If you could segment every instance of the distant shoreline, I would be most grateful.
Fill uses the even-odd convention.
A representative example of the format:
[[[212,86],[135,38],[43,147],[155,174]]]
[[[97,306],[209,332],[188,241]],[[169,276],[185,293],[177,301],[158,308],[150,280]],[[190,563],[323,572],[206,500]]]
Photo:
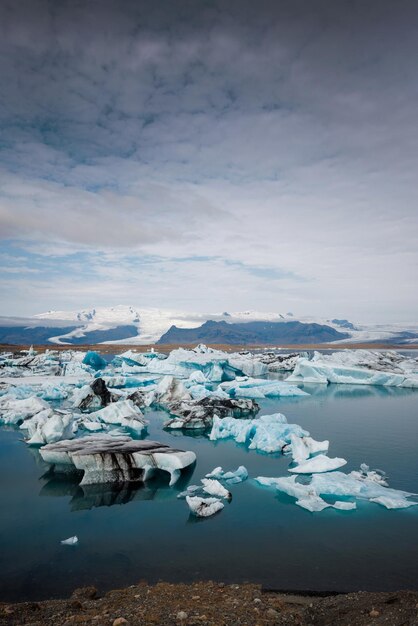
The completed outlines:
[[[280,349],[281,350],[303,351],[308,350],[352,350],[356,349],[379,350],[393,350],[397,351],[414,350],[418,350],[418,343],[414,344],[361,343],[345,344],[334,344],[324,343],[322,344],[293,344],[276,346],[263,344],[246,345],[234,344],[205,344],[209,347],[227,352],[263,350],[267,351]],[[147,352],[153,349],[158,352],[163,353],[168,353],[175,349],[182,348],[190,349],[196,346],[195,342],[192,344],[149,344],[145,345],[131,344],[79,344],[75,345],[69,344],[33,344],[34,349],[41,352],[48,350],[65,350],[84,351],[89,350],[101,352],[105,354],[119,354],[128,350],[135,350],[139,352]],[[15,353],[29,348],[29,344],[0,344],[0,352],[11,352]]]

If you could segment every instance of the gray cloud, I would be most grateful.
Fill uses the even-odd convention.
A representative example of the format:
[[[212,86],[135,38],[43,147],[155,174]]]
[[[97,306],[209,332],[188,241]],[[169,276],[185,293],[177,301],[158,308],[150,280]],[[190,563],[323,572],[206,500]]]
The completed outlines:
[[[243,307],[252,308],[255,299],[264,298],[265,307],[316,313],[394,319],[411,317],[416,309],[418,192],[416,187],[418,123],[417,96],[418,8],[413,1],[307,1],[129,2],[72,2],[3,2],[0,8],[0,77],[4,86],[0,100],[1,149],[0,236],[46,256],[54,249],[115,255],[107,273],[116,282],[117,268],[127,253],[174,258],[193,255],[223,258],[236,264],[227,274],[236,279]],[[213,279],[213,288],[203,288],[201,278],[212,275],[208,268],[192,266],[185,280],[186,270],[169,272],[171,284],[195,294],[210,306],[214,299],[222,309],[227,287]],[[147,290],[149,297],[175,299],[164,287],[164,273]],[[296,278],[268,295],[274,272]],[[245,267],[255,268],[251,277]]]

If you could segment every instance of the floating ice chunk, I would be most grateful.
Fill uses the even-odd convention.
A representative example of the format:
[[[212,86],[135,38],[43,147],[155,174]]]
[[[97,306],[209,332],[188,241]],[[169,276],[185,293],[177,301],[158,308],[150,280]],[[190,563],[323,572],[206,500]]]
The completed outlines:
[[[291,442],[291,452],[294,461],[299,464],[306,460],[311,456],[319,452],[327,452],[329,447],[329,441],[327,440],[321,442],[317,441],[310,437],[299,437],[293,434],[290,436]]]
[[[104,358],[96,352],[92,351],[88,351],[85,356],[82,363],[89,366],[96,370],[99,370],[104,368],[108,365]]]
[[[158,384],[154,392],[154,403],[167,404],[180,401],[191,400],[191,395],[185,387],[183,382],[171,376],[164,376]]]
[[[33,416],[41,411],[50,408],[49,404],[43,400],[35,396],[34,396],[20,400],[3,400],[0,404],[0,419],[6,424],[17,424],[21,421]]]
[[[367,480],[378,483],[380,485],[387,487],[388,485],[387,478],[384,472],[380,470],[370,470],[369,466],[364,463],[360,464],[360,471],[353,471],[349,474],[353,477],[360,480]]]
[[[388,509],[400,509],[418,505],[418,502],[411,501],[406,499],[406,498],[401,496],[397,497],[391,497],[382,495],[382,496],[371,498],[370,501],[381,505]]]
[[[248,443],[250,449],[254,449],[266,452],[281,452],[286,445],[290,443],[290,436],[294,434],[301,437],[310,435],[297,424],[288,424],[284,415],[280,414],[264,415],[258,419],[248,420],[240,420],[228,417],[223,419],[214,417],[210,439],[214,440],[232,437],[239,443]]]
[[[346,460],[342,458],[330,458],[320,453],[319,455],[301,463],[297,467],[291,468],[288,471],[293,473],[302,474],[321,473],[335,470],[347,464]]]
[[[181,499],[182,498],[186,498],[187,496],[191,496],[195,494],[200,490],[202,490],[202,487],[197,485],[189,485],[185,491],[181,492],[177,495],[177,498]]]
[[[343,501],[337,501],[331,506],[334,508],[338,510],[353,510],[357,508],[357,506],[355,502]]]
[[[228,499],[231,499],[232,497],[231,493],[216,479],[212,479],[204,478],[202,480],[203,490],[210,495]]]
[[[198,400],[181,401],[176,403],[169,404],[167,408],[175,417],[165,422],[164,427],[171,429],[195,429],[208,428],[212,426],[214,416],[222,417],[231,416],[245,417],[258,411],[259,407],[257,403],[249,399],[232,399],[227,396],[224,400],[215,397],[205,398]]]
[[[292,497],[302,500],[310,496],[319,495],[311,485],[297,482],[297,476],[285,477],[263,477],[262,476],[254,478],[260,485],[268,487],[273,487],[282,492]]]
[[[168,472],[170,476],[170,485],[174,484],[180,476],[181,470],[193,464],[197,458],[193,452],[173,449],[167,445],[152,441],[138,441],[126,436],[113,437],[108,435],[90,435],[72,441],[66,440],[44,446],[40,450],[40,454],[44,461],[55,466],[55,470],[65,468],[65,472],[75,469],[84,471],[81,485],[101,483],[120,482],[145,482],[158,469]]]
[[[77,536],[73,536],[60,542],[62,545],[73,546],[78,544],[78,538]]]
[[[319,496],[314,495],[310,495],[303,498],[298,499],[296,502],[297,505],[308,510],[312,512],[319,512],[326,508],[329,508],[331,505],[325,501]]]
[[[195,496],[187,496],[186,501],[190,509],[193,514],[199,517],[208,517],[213,515],[224,508],[224,504],[216,498],[202,498]]]
[[[96,432],[101,431],[105,429],[105,425],[101,422],[95,421],[91,421],[87,418],[81,422],[81,427],[90,432]]]
[[[122,400],[110,404],[106,407],[90,414],[90,419],[93,421],[97,421],[111,425],[120,425],[135,431],[137,433],[141,434],[146,428],[147,422],[144,418],[142,413],[138,407],[130,400]]]
[[[231,397],[263,398],[268,397],[295,396],[305,396],[309,395],[304,391],[295,386],[282,381],[259,379],[244,377],[246,378],[240,378],[231,382],[227,382],[221,383],[220,388],[228,392]]]
[[[350,384],[375,385],[418,388],[418,375],[416,361],[396,354],[359,350],[336,352],[330,355],[324,355],[316,352],[311,360],[301,357],[297,362],[293,374],[285,380],[289,383],[320,383],[325,384],[329,383]]]
[[[230,484],[236,484],[245,481],[248,477],[248,473],[247,469],[243,466],[239,466],[235,471],[224,472],[222,467],[217,467],[208,474],[206,474],[206,478],[215,478],[219,480],[224,480]]]
[[[69,439],[73,438],[77,429],[77,424],[74,423],[72,414],[60,412],[43,411],[22,424],[25,429],[28,426],[30,438],[27,440],[28,445],[42,445],[48,443],[53,443],[63,439]]]

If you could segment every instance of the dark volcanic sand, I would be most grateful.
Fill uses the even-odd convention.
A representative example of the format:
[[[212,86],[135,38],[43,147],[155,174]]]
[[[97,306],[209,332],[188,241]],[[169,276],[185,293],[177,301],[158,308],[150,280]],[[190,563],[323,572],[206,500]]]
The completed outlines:
[[[143,583],[120,590],[114,590],[98,598],[94,586],[76,590],[70,599],[14,604],[0,604],[0,626],[55,626],[90,625],[100,626],[179,625],[209,625],[214,626],[283,624],[305,626],[359,626],[384,624],[388,626],[418,625],[418,592],[406,591],[391,593],[376,593],[362,592],[324,597],[295,596],[262,590],[260,586],[252,584],[236,585],[208,582],[200,582],[188,585],[162,583],[152,586]]]

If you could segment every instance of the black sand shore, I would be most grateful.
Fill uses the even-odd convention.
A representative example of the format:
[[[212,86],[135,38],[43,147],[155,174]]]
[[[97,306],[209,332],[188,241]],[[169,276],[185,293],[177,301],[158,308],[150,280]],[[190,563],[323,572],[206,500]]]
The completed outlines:
[[[228,585],[208,581],[191,584],[177,584],[159,583],[152,586],[142,583],[123,589],[111,591],[101,597],[93,586],[76,590],[69,599],[12,604],[0,603],[0,626],[71,626],[75,624],[83,626],[108,626],[176,625],[185,626],[199,625],[213,626],[246,625],[260,626],[264,625],[333,626],[360,626],[385,624],[387,626],[418,625],[418,591],[403,591],[391,593],[361,592],[320,597],[305,595],[293,595],[263,590],[257,584]]]

